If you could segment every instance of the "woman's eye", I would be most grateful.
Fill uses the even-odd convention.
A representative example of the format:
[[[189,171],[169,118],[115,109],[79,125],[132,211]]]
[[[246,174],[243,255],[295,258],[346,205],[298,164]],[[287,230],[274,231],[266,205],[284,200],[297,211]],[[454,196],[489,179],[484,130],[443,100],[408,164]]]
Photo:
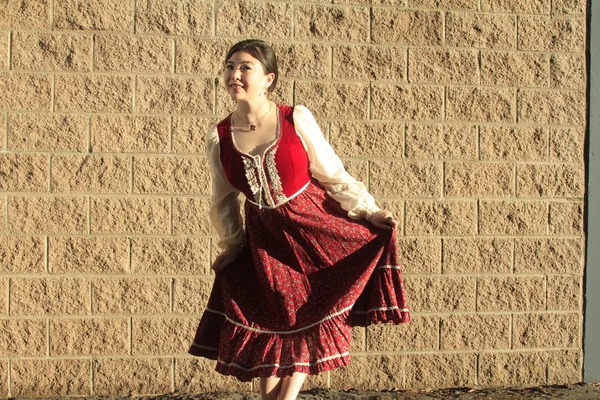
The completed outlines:
[[[242,70],[250,70],[250,67],[246,66],[244,66],[243,65]]]

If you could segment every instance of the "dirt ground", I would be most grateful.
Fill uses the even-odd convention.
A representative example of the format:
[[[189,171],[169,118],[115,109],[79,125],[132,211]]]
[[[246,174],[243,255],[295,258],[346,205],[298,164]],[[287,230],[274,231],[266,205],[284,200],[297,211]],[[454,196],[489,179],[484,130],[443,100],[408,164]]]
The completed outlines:
[[[357,391],[353,390],[345,391],[339,391],[320,389],[315,389],[301,392],[298,400],[382,400],[401,399],[420,400],[443,399],[478,400],[487,399],[517,399],[522,400],[545,399],[571,399],[583,400],[600,399],[600,383],[584,384],[542,386],[527,388],[470,389],[466,388],[449,389],[426,391]],[[175,393],[166,395],[150,397],[139,397],[135,400],[260,400],[260,395],[253,393],[227,393],[219,392],[193,395],[179,394]]]

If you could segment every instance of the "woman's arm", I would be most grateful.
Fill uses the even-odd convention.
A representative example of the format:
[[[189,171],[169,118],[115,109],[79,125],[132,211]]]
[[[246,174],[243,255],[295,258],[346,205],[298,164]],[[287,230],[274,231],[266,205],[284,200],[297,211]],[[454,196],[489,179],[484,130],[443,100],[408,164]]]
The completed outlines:
[[[314,178],[318,180],[332,198],[339,202],[342,207],[348,212],[348,216],[353,219],[367,219],[377,226],[383,228],[395,226],[397,221],[388,219],[393,215],[389,212],[381,209],[377,206],[373,197],[367,190],[364,184],[348,174],[341,161],[325,138],[311,112],[305,106],[295,106],[293,116],[296,130],[302,140],[310,161],[310,169]]]
[[[216,230],[219,236],[218,246],[225,250],[215,261],[213,268],[217,271],[217,266],[223,262],[223,255],[229,255],[227,264],[234,260],[245,241],[245,235],[243,227],[243,223],[240,210],[239,191],[232,187],[226,176],[220,160],[220,152],[218,132],[215,125],[206,135],[206,151],[210,167],[212,184],[212,188],[210,202],[210,219]]]

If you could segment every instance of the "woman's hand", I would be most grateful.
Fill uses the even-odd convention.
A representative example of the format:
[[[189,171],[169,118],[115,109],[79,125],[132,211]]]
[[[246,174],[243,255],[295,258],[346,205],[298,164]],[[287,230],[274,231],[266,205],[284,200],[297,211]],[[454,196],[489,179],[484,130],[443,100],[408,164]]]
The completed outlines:
[[[217,273],[223,270],[225,267],[233,262],[241,252],[241,246],[229,246],[219,254],[216,258],[211,268]]]
[[[386,210],[379,210],[372,214],[369,220],[373,225],[379,228],[389,230],[395,229],[398,224],[397,220],[394,218],[392,213]]]

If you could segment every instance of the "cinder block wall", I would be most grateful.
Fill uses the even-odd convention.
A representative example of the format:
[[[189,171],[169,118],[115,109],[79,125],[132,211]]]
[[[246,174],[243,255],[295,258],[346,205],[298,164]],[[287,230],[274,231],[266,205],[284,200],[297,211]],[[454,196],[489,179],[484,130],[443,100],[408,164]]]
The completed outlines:
[[[400,221],[399,236],[414,323],[400,327],[378,326],[354,330],[352,366],[309,379],[306,387],[390,389],[459,386],[531,385],[580,382],[582,366],[582,314],[584,157],[586,94],[585,52],[585,0],[352,0],[336,3],[312,1],[112,0],[3,0],[0,9],[0,396],[134,394],[220,390],[258,390],[256,383],[241,383],[212,373],[213,363],[187,356],[187,350],[206,301],[213,278],[209,266],[216,253],[214,233],[206,217],[210,184],[202,139],[207,128],[232,108],[217,80],[226,48],[240,38],[261,37],[275,44],[283,74],[276,101],[308,105],[347,166]]]

